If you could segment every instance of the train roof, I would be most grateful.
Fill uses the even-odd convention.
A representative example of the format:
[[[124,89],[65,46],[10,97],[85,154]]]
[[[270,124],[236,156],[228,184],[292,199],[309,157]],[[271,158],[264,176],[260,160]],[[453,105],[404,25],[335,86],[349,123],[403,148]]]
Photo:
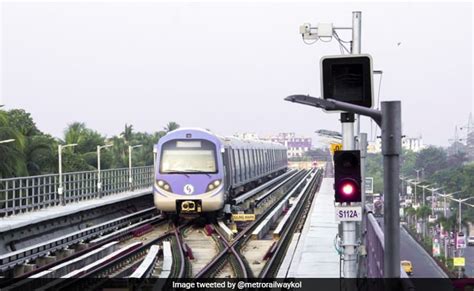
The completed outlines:
[[[221,136],[210,131],[206,129],[200,128],[187,127],[183,127],[172,131],[166,135],[176,133],[180,131],[198,131],[209,134],[214,136],[220,140],[224,146],[228,146],[234,148],[243,148],[252,149],[256,148],[273,149],[286,149],[286,147],[279,143],[269,141],[257,140],[241,139],[234,137],[227,137]]]

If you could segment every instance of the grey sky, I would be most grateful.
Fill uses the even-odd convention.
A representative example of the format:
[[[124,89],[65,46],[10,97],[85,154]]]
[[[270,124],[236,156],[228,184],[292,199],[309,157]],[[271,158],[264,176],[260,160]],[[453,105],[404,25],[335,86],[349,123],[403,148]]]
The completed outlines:
[[[321,128],[339,130],[338,114],[328,114],[316,109],[282,101],[285,96],[299,92],[320,97],[319,60],[323,55],[340,53],[336,41],[305,45],[297,31],[302,23],[332,22],[337,26],[351,26],[352,10],[362,10],[362,52],[372,54],[375,69],[384,70],[380,100],[402,100],[404,133],[409,136],[422,134],[426,144],[447,145],[456,125],[466,124],[469,112],[473,111],[472,79],[472,3],[256,3],[113,3],[23,3],[3,2],[2,7],[2,87],[1,94],[8,108],[23,108],[31,112],[40,129],[59,137],[68,123],[82,120],[90,127],[110,136],[121,131],[125,123],[133,124],[136,130],[153,132],[160,129],[169,121],[175,121],[184,126],[203,127],[225,135],[246,131],[265,133],[288,131],[313,136],[314,130]],[[370,133],[369,122],[363,119],[362,130]],[[343,39],[350,40],[350,33],[338,32]]]

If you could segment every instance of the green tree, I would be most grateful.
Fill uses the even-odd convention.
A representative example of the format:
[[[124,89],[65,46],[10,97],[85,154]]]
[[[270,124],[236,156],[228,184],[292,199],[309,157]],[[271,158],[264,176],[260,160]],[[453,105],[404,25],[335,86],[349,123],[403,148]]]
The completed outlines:
[[[16,139],[11,143],[4,143],[0,144],[0,177],[12,177],[24,175],[28,174],[25,162],[23,151],[25,147],[25,138],[23,134],[16,128],[10,125],[8,115],[5,111],[0,111],[0,140]]]
[[[380,153],[376,154],[373,154],[369,153],[368,155],[367,153],[366,164],[366,177],[373,177],[374,179],[374,193],[383,193],[383,163],[382,156]]]
[[[179,128],[180,126],[180,125],[173,121],[169,122],[168,123],[164,128],[164,129],[166,132],[170,132]]]
[[[440,169],[443,169],[447,167],[447,155],[445,151],[441,148],[431,146],[424,149],[419,152],[416,159],[415,166],[418,169],[423,168],[424,170],[425,178],[430,178],[434,173]]]

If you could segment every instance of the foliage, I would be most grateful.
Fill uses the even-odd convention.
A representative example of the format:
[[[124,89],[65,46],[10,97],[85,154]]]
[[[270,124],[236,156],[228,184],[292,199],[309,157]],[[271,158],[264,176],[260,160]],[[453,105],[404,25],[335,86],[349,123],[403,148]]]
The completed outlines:
[[[134,132],[133,125],[125,124],[124,130],[120,135],[107,138],[98,132],[89,128],[82,122],[74,122],[68,125],[64,131],[63,139],[55,139],[51,135],[45,134],[38,129],[30,114],[21,109],[13,109],[8,111],[0,111],[0,140],[15,139],[12,143],[0,143],[0,178],[26,176],[54,173],[58,173],[58,145],[77,144],[77,146],[64,148],[62,152],[62,164],[63,172],[94,170],[98,167],[97,162],[97,146],[108,144],[113,146],[101,150],[101,169],[128,167],[128,146],[141,144],[142,146],[133,150],[132,155],[133,166],[143,166],[153,164],[153,147],[163,135],[180,127],[176,122],[170,122],[165,125],[163,130],[153,133]]]
[[[421,179],[430,178],[434,173],[440,169],[443,169],[447,167],[447,155],[445,151],[441,148],[431,146],[420,151],[417,155],[415,165],[415,169],[422,169],[425,176]]]
[[[374,183],[373,187],[374,189],[374,193],[383,193],[383,163],[382,156],[379,152],[379,154],[373,154],[369,153],[368,155],[367,153],[366,164],[366,177],[373,177],[374,179]]]

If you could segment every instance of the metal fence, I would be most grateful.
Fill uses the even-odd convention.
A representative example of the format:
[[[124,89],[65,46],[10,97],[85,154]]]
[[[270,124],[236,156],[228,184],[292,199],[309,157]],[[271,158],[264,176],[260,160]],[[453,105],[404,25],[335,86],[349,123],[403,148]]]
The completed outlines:
[[[374,217],[370,211],[367,215],[366,232],[367,263],[367,277],[372,278],[383,278],[384,262],[384,236],[383,232],[381,228]]]
[[[58,193],[59,183],[59,175],[55,174],[4,179],[0,179],[0,217],[5,217],[16,214],[33,211],[57,205],[91,199],[137,189],[141,189],[151,187],[153,182],[153,166],[132,167],[132,184],[129,183],[129,169],[125,168],[104,170],[101,171],[101,176],[102,188],[100,193],[98,187],[98,171],[71,172],[63,174],[63,201]]]
[[[366,206],[366,219],[365,228],[366,232],[365,239],[365,243],[367,250],[367,262],[366,266],[367,270],[367,278],[384,278],[384,234],[382,229],[375,218],[370,208]],[[401,286],[403,290],[412,290],[413,286],[409,280],[403,280]],[[400,278],[406,279],[410,277],[406,273],[400,265]]]

